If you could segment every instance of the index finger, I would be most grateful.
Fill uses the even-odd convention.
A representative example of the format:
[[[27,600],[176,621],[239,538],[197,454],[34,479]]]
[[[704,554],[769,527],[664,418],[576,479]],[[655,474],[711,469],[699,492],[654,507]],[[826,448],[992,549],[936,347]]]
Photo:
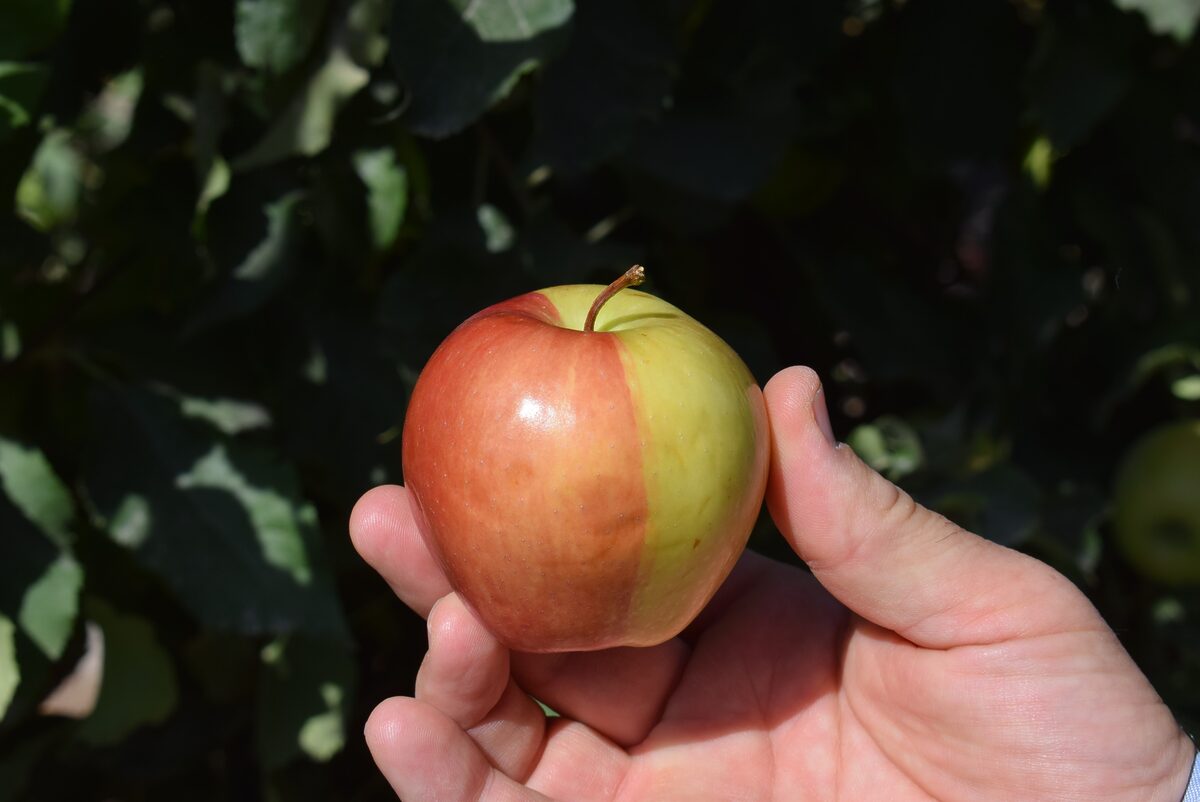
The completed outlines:
[[[350,516],[349,531],[355,550],[376,570],[405,604],[426,619],[436,601],[452,591],[445,574],[424,543],[416,524],[409,492],[403,486],[383,485],[366,492],[356,504]]]

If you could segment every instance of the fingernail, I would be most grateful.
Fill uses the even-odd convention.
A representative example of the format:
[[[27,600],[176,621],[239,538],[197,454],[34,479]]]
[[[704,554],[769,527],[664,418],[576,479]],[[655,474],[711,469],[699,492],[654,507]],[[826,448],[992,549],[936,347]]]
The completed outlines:
[[[818,389],[813,400],[813,413],[815,421],[825,436],[831,446],[837,445],[833,432],[829,414],[826,403],[823,386]]]

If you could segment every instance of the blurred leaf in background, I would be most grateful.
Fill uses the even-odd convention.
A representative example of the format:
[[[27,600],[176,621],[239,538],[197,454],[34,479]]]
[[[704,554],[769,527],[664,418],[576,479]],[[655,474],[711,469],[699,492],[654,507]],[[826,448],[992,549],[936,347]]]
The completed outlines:
[[[761,0],[283,0],[8,0],[0,5],[0,799],[393,799],[357,733],[378,699],[410,691],[427,642],[425,627],[352,552],[345,529],[354,501],[373,484],[403,481],[399,455],[405,401],[426,358],[455,325],[488,304],[543,285],[609,281],[635,261],[648,265],[650,289],[685,309],[733,343],[762,383],[785,364],[812,364],[825,380],[835,431],[877,469],[941,513],[1056,566],[1088,593],[1185,726],[1200,726],[1200,587],[1152,576],[1136,537],[1118,548],[1116,471],[1147,431],[1200,417],[1200,60],[1197,0],[979,0],[828,0],[797,4]],[[797,560],[764,515],[751,544],[778,559]]]

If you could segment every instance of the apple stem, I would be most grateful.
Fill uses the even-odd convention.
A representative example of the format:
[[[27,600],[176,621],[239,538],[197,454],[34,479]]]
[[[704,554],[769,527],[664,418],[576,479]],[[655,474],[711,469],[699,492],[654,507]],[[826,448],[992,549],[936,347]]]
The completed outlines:
[[[645,279],[645,268],[640,265],[634,265],[619,278],[606,287],[596,299],[592,305],[586,318],[583,331],[588,332],[593,332],[597,316],[602,306],[622,289],[632,286],[637,286],[643,283]]]

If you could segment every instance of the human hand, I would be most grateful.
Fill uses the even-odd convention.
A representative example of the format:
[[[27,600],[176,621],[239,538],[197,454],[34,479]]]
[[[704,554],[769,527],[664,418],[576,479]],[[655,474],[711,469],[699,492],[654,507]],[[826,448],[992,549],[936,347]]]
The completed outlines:
[[[1196,750],[1090,602],[1065,578],[1043,563],[978,537],[923,508],[833,441],[818,378],[808,369],[791,367],[764,388],[774,439],[768,502],[772,517],[813,574],[747,552],[712,602],[682,635],[657,647],[555,655],[512,654],[495,640],[455,595],[417,532],[404,488],[379,487],[362,497],[350,520],[355,547],[409,606],[429,619],[430,647],[417,677],[415,698],[396,697],[379,704],[366,725],[367,744],[385,777],[403,800],[760,800],[1126,800],[1179,802]],[[563,714],[547,720],[530,694]]]

